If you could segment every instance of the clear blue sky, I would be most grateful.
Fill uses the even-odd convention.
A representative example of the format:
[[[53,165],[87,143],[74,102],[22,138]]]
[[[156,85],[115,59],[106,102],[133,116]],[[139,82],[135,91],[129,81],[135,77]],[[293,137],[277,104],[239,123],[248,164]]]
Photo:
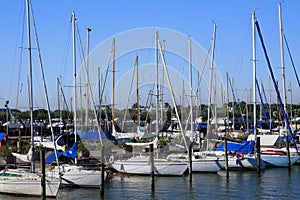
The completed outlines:
[[[58,76],[64,76],[64,85],[72,85],[73,71],[70,58],[65,55],[71,53],[70,42],[70,24],[71,12],[75,11],[83,40],[85,39],[85,28],[92,27],[90,49],[94,48],[100,43],[111,36],[130,29],[146,27],[159,27],[171,29],[189,35],[203,47],[207,49],[211,40],[213,29],[213,21],[217,23],[217,33],[215,61],[224,77],[226,70],[233,79],[237,91],[252,87],[251,40],[251,11],[255,10],[257,18],[260,24],[269,54],[277,79],[281,82],[280,73],[280,56],[278,10],[277,3],[282,1],[283,23],[284,32],[288,40],[298,72],[300,74],[300,41],[299,37],[300,33],[299,21],[300,17],[300,1],[296,0],[277,1],[273,0],[191,0],[184,1],[170,0],[157,0],[146,1],[128,0],[110,1],[88,0],[32,0],[45,72],[52,107],[56,106],[56,80]],[[7,99],[11,102],[10,107],[15,107],[16,103],[18,77],[20,66],[20,46],[27,47],[26,31],[22,42],[22,30],[27,31],[23,27],[25,0],[10,0],[2,2],[0,16],[1,36],[1,50],[0,59],[1,71],[0,94],[0,107],[2,107]],[[19,95],[19,108],[28,106],[27,78],[28,74],[27,57],[27,52],[23,50],[23,64],[21,68],[20,81],[23,85],[22,91]],[[299,104],[299,91],[286,50],[286,76],[287,84],[292,83],[294,92],[293,100]],[[268,74],[265,59],[258,49],[258,74]],[[39,85],[35,91],[35,106],[41,107],[45,105],[41,86]],[[41,76],[38,66],[34,71],[34,77]],[[257,48],[262,49],[257,37]],[[244,93],[239,93],[239,98],[244,98]],[[262,75],[262,79],[266,78]]]

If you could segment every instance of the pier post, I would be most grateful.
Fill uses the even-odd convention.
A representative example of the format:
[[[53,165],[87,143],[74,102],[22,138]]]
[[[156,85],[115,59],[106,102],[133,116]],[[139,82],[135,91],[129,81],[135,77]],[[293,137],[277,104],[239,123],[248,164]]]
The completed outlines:
[[[41,159],[41,170],[42,174],[41,179],[42,192],[41,195],[43,200],[47,199],[46,198],[46,181],[45,166],[45,153],[44,149],[41,149],[40,153]]]
[[[257,172],[260,173],[261,169],[261,156],[260,141],[260,137],[257,137],[256,142],[256,146],[257,160]]]
[[[225,164],[226,176],[228,179],[229,175],[229,171],[228,162],[228,157],[227,142],[227,138],[225,135],[224,140],[224,146],[225,160]]]
[[[101,173],[100,177],[101,175],[100,190],[100,195],[103,199],[104,193],[104,184],[105,180],[104,179],[105,175],[105,171],[104,158],[104,147],[102,144],[101,149],[101,160],[100,167]]]
[[[189,147],[189,153],[188,151],[189,155],[189,171],[190,183],[192,183],[192,158],[193,146],[193,142],[192,142]]]
[[[154,169],[154,151],[153,144],[150,144],[150,166],[151,182],[151,190],[154,191],[155,189],[155,181],[154,176],[155,178]]]
[[[287,134],[286,137],[286,143],[287,153],[287,157],[288,161],[287,159],[288,163],[288,168],[290,171],[291,167],[290,155],[289,140]]]

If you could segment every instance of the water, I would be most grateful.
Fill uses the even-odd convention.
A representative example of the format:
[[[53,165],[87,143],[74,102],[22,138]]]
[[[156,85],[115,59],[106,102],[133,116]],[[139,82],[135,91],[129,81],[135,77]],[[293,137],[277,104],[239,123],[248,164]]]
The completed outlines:
[[[290,200],[299,199],[300,195],[300,164],[292,167],[291,171],[285,168],[273,168],[262,171],[260,176],[254,171],[230,171],[228,180],[224,170],[216,174],[193,174],[191,185],[188,175],[181,177],[155,177],[155,192],[151,193],[151,184],[150,177],[140,176],[129,176],[127,175],[110,177],[105,183],[105,194],[103,199],[157,199],[161,200],[168,199],[231,199],[283,199]],[[57,199],[71,200],[83,200],[100,199],[100,189],[64,188],[59,191]],[[0,195],[0,199],[33,199],[32,197],[28,198],[4,195]]]

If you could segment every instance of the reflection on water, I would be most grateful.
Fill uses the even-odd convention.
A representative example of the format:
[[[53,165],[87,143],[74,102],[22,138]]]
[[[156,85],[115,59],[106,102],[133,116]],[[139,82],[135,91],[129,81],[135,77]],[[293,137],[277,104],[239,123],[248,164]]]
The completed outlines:
[[[155,192],[151,191],[151,178],[146,176],[114,176],[106,181],[104,199],[299,199],[300,193],[300,165],[295,165],[290,171],[285,168],[279,168],[267,169],[261,172],[260,176],[254,171],[230,171],[228,180],[225,171],[222,171],[217,174],[193,174],[192,183],[190,184],[189,176],[177,177],[155,177]],[[94,199],[100,199],[100,189],[72,188],[68,187],[60,190],[57,199],[87,200]],[[0,195],[0,199],[34,199],[31,197],[20,197],[5,195]]]

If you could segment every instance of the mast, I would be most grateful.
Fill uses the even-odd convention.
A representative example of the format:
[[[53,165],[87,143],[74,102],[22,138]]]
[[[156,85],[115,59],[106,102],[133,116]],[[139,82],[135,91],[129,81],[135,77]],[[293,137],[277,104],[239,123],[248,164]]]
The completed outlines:
[[[32,64],[31,47],[31,43],[30,24],[30,13],[29,0],[26,0],[27,19],[28,37],[28,53],[29,71],[29,98],[30,116],[30,122],[31,140],[31,146],[33,157],[32,155],[31,164],[31,172],[34,173],[35,171],[34,155],[35,153],[34,141],[33,128],[33,87],[32,68]]]
[[[226,103],[227,107],[226,105],[226,109],[227,123],[226,121],[228,131],[229,133],[229,88],[228,75],[228,71],[226,71],[226,101],[227,101]]]
[[[190,116],[191,129],[191,133],[193,133],[193,91],[192,76],[192,58],[191,45],[191,41],[190,36],[188,40],[189,48],[189,65],[190,81],[190,106],[191,104],[190,112],[191,118]]]
[[[214,24],[214,29],[212,41],[212,56],[211,60],[210,75],[209,91],[208,102],[208,111],[207,128],[207,135],[210,130],[210,123],[211,107],[212,100],[211,97],[212,87],[213,75],[213,71],[214,53],[215,45],[216,33],[216,29],[217,27],[215,23]],[[207,141],[208,143],[208,140]],[[208,145],[207,146],[208,148]]]
[[[283,35],[282,18],[281,7],[281,3],[278,3],[279,21],[280,41],[280,45],[281,61],[282,77],[282,81],[283,99],[284,109],[285,113],[287,111],[286,106],[286,92],[285,75],[285,66],[284,57],[283,40]],[[287,130],[287,124],[285,124],[285,130]]]
[[[90,106],[89,97],[89,82],[88,84],[89,76],[89,38],[91,30],[90,28],[87,28],[86,33],[86,38],[87,36],[86,41],[86,96],[85,94],[86,102],[86,106],[85,121],[85,125],[87,129],[88,123],[88,115]]]
[[[73,10],[72,15],[72,29],[73,35],[72,33],[73,39],[72,37],[73,47],[73,61],[74,79],[74,95],[73,104],[74,104],[73,109],[74,115],[73,113],[74,121],[74,132],[75,142],[77,146],[77,83],[76,76],[77,78],[76,69],[76,57],[75,34],[75,24],[76,16],[75,18],[75,13]],[[76,154],[75,160],[75,164],[77,164],[77,156]]]
[[[187,153],[189,153],[189,149],[187,145],[187,140],[186,142],[185,134],[183,130],[182,125],[179,119],[179,113],[176,105],[176,100],[175,100],[173,88],[170,81],[169,75],[165,61],[164,55],[162,49],[162,47],[160,43],[158,38],[156,38],[157,40],[157,44],[159,44],[160,55],[162,60],[162,65],[165,72],[166,77],[170,91],[171,95],[171,97],[173,104],[175,110],[176,116],[178,119],[180,131],[182,134],[183,139]]]
[[[253,120],[254,134],[254,138],[256,142],[257,140],[256,121],[256,45],[255,28],[255,23],[256,19],[255,17],[255,13],[253,10],[252,15],[252,58],[253,76]]]
[[[158,124],[159,120],[158,110],[159,98],[159,79],[158,75],[159,77],[158,68],[158,58],[159,54],[158,50],[159,52],[158,45],[158,32],[155,33],[156,43],[156,105],[155,109],[156,115],[156,134],[158,134],[159,130]]]
[[[161,111],[160,109],[161,113],[160,120],[160,125],[164,124],[163,123],[164,116],[163,115],[164,101],[163,97],[164,95],[163,93],[164,89],[163,91],[164,83],[164,70],[162,69],[161,79],[160,88],[160,95]],[[163,40],[163,44],[162,46],[164,54],[165,52],[165,40]]]
[[[114,109],[115,103],[114,95],[115,85],[115,40],[113,37],[112,44],[112,111],[111,115],[112,119],[112,129],[113,133],[115,129],[114,126],[114,111],[115,107]]]
[[[138,131],[140,124],[140,117],[139,106],[140,108],[139,103],[139,91],[138,78],[139,80],[138,75],[139,77],[138,70],[138,56],[136,56],[136,64],[135,62],[136,68],[136,85],[137,83],[136,92],[136,113],[137,127],[137,131]]]

